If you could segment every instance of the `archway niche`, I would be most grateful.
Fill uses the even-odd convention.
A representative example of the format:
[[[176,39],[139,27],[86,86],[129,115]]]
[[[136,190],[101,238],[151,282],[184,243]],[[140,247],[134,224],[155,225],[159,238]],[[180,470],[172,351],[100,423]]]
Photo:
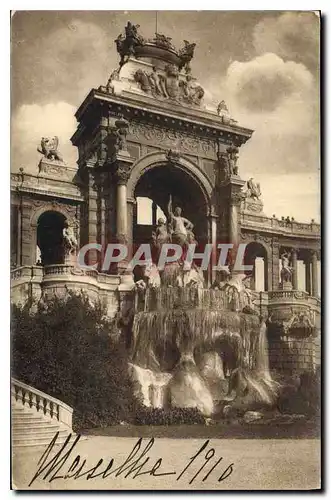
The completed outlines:
[[[251,277],[251,289],[257,291],[268,291],[268,261],[266,248],[261,244],[257,242],[252,242],[247,244],[245,252],[245,260],[244,258],[245,265],[253,265],[253,271],[247,271],[246,274]]]
[[[63,234],[63,231],[66,219],[64,215],[55,211],[46,211],[39,216],[37,224],[37,246],[39,249],[37,252],[37,263],[46,266],[44,265],[64,264]]]
[[[203,191],[201,186],[192,174],[180,167],[173,164],[165,164],[153,166],[143,173],[136,184],[134,191],[134,196],[136,200],[145,199],[149,199],[152,207],[152,224],[139,224],[136,210],[133,219],[133,237],[134,247],[144,243],[151,243],[152,232],[155,228],[158,217],[163,215],[168,218],[168,204],[171,195],[173,211],[178,205],[182,210],[182,216],[188,219],[193,223],[195,236],[198,243],[197,252],[202,252],[206,243],[208,242],[208,211],[206,195]]]

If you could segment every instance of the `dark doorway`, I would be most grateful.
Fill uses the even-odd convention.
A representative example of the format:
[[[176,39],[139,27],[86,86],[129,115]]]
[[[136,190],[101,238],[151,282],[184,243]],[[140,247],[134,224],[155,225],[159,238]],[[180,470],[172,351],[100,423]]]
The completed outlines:
[[[65,216],[58,212],[52,211],[46,211],[38,218],[37,233],[37,244],[40,250],[41,265],[64,264],[63,234],[64,225],[66,220]]]

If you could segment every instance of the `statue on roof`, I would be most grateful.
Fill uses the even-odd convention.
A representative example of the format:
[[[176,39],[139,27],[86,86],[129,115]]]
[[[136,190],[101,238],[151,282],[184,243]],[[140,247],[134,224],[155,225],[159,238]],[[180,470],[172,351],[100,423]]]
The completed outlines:
[[[37,151],[44,155],[44,158],[52,161],[55,160],[63,162],[63,159],[61,155],[58,150],[59,139],[56,135],[52,138],[46,137],[42,137],[40,147],[37,148]]]
[[[217,114],[220,115],[224,114],[225,113],[229,113],[228,107],[227,106],[224,100],[223,100],[218,104],[217,109]]]
[[[189,64],[192,59],[194,55],[194,51],[196,46],[196,43],[191,43],[186,40],[184,40],[184,47],[180,49],[178,53],[180,60],[179,70],[181,71],[182,68],[185,68],[185,72],[188,73],[190,72],[190,66]]]
[[[153,40],[153,43],[158,46],[163,48],[168,49],[174,50],[174,47],[172,43],[172,38],[171,38],[159,33],[155,33],[155,36]]]
[[[125,37],[122,33],[116,38],[115,43],[117,48],[117,52],[121,55],[120,66],[121,66],[125,63],[130,56],[135,54],[135,48],[143,44],[145,39],[141,36],[138,32],[139,25],[134,25],[129,20],[125,28]]]
[[[254,182],[253,178],[250,178],[247,182],[247,188],[246,195],[249,199],[250,198],[257,200],[259,199],[261,195],[261,191],[260,184]]]

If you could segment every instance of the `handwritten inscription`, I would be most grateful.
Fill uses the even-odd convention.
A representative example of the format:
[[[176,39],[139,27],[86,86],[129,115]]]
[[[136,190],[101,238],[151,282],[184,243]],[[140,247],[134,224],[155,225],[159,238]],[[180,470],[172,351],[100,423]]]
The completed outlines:
[[[208,439],[193,456],[185,460],[185,465],[180,471],[168,469],[163,463],[163,458],[153,459],[148,455],[156,443],[153,437],[145,444],[142,438],[139,438],[126,458],[118,466],[113,458],[106,460],[100,458],[92,467],[78,454],[73,458],[75,449],[81,436],[77,435],[71,444],[71,433],[57,453],[50,457],[52,451],[57,444],[58,433],[56,433],[39,460],[37,470],[28,486],[31,486],[38,477],[50,483],[56,480],[83,479],[88,481],[97,478],[106,479],[110,476],[129,478],[135,479],[144,475],[155,477],[172,476],[178,481],[186,481],[190,484],[198,480],[203,482],[212,475],[218,483],[226,480],[233,472],[234,463],[231,463],[225,467],[220,467],[223,457],[215,458],[215,449],[209,446]]]

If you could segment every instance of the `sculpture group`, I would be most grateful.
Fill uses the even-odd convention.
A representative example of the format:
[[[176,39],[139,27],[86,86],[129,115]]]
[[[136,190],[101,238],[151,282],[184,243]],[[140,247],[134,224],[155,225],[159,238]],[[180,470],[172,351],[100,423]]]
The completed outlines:
[[[163,71],[157,71],[156,67],[153,67],[153,72],[148,72],[141,69],[137,70],[134,76],[135,81],[139,84],[141,90],[146,93],[158,98],[176,100],[189,104],[200,105],[205,92],[203,88],[197,83],[190,73],[186,74],[185,79],[179,79],[179,68],[172,64],[168,64]]]
[[[149,43],[165,49],[173,51],[177,53],[179,60],[179,72],[184,68],[186,73],[190,72],[190,68],[189,64],[193,57],[196,44],[188,41],[184,39],[184,45],[178,52],[172,43],[172,39],[160,33],[155,33],[155,37],[151,40],[147,40],[139,34],[139,24],[135,25],[129,21],[128,22],[125,28],[125,35],[121,34],[116,38],[115,42],[117,50],[120,55],[120,66],[126,63],[130,56],[135,56],[137,48],[147,43]]]
[[[179,245],[184,248],[189,244],[196,243],[195,236],[193,232],[194,224],[190,221],[182,216],[182,208],[176,207],[173,211],[172,204],[172,199],[170,195],[168,206],[168,221],[166,221],[162,218],[158,219],[156,230],[152,234],[152,239],[156,249],[160,250],[164,243],[174,243]]]

